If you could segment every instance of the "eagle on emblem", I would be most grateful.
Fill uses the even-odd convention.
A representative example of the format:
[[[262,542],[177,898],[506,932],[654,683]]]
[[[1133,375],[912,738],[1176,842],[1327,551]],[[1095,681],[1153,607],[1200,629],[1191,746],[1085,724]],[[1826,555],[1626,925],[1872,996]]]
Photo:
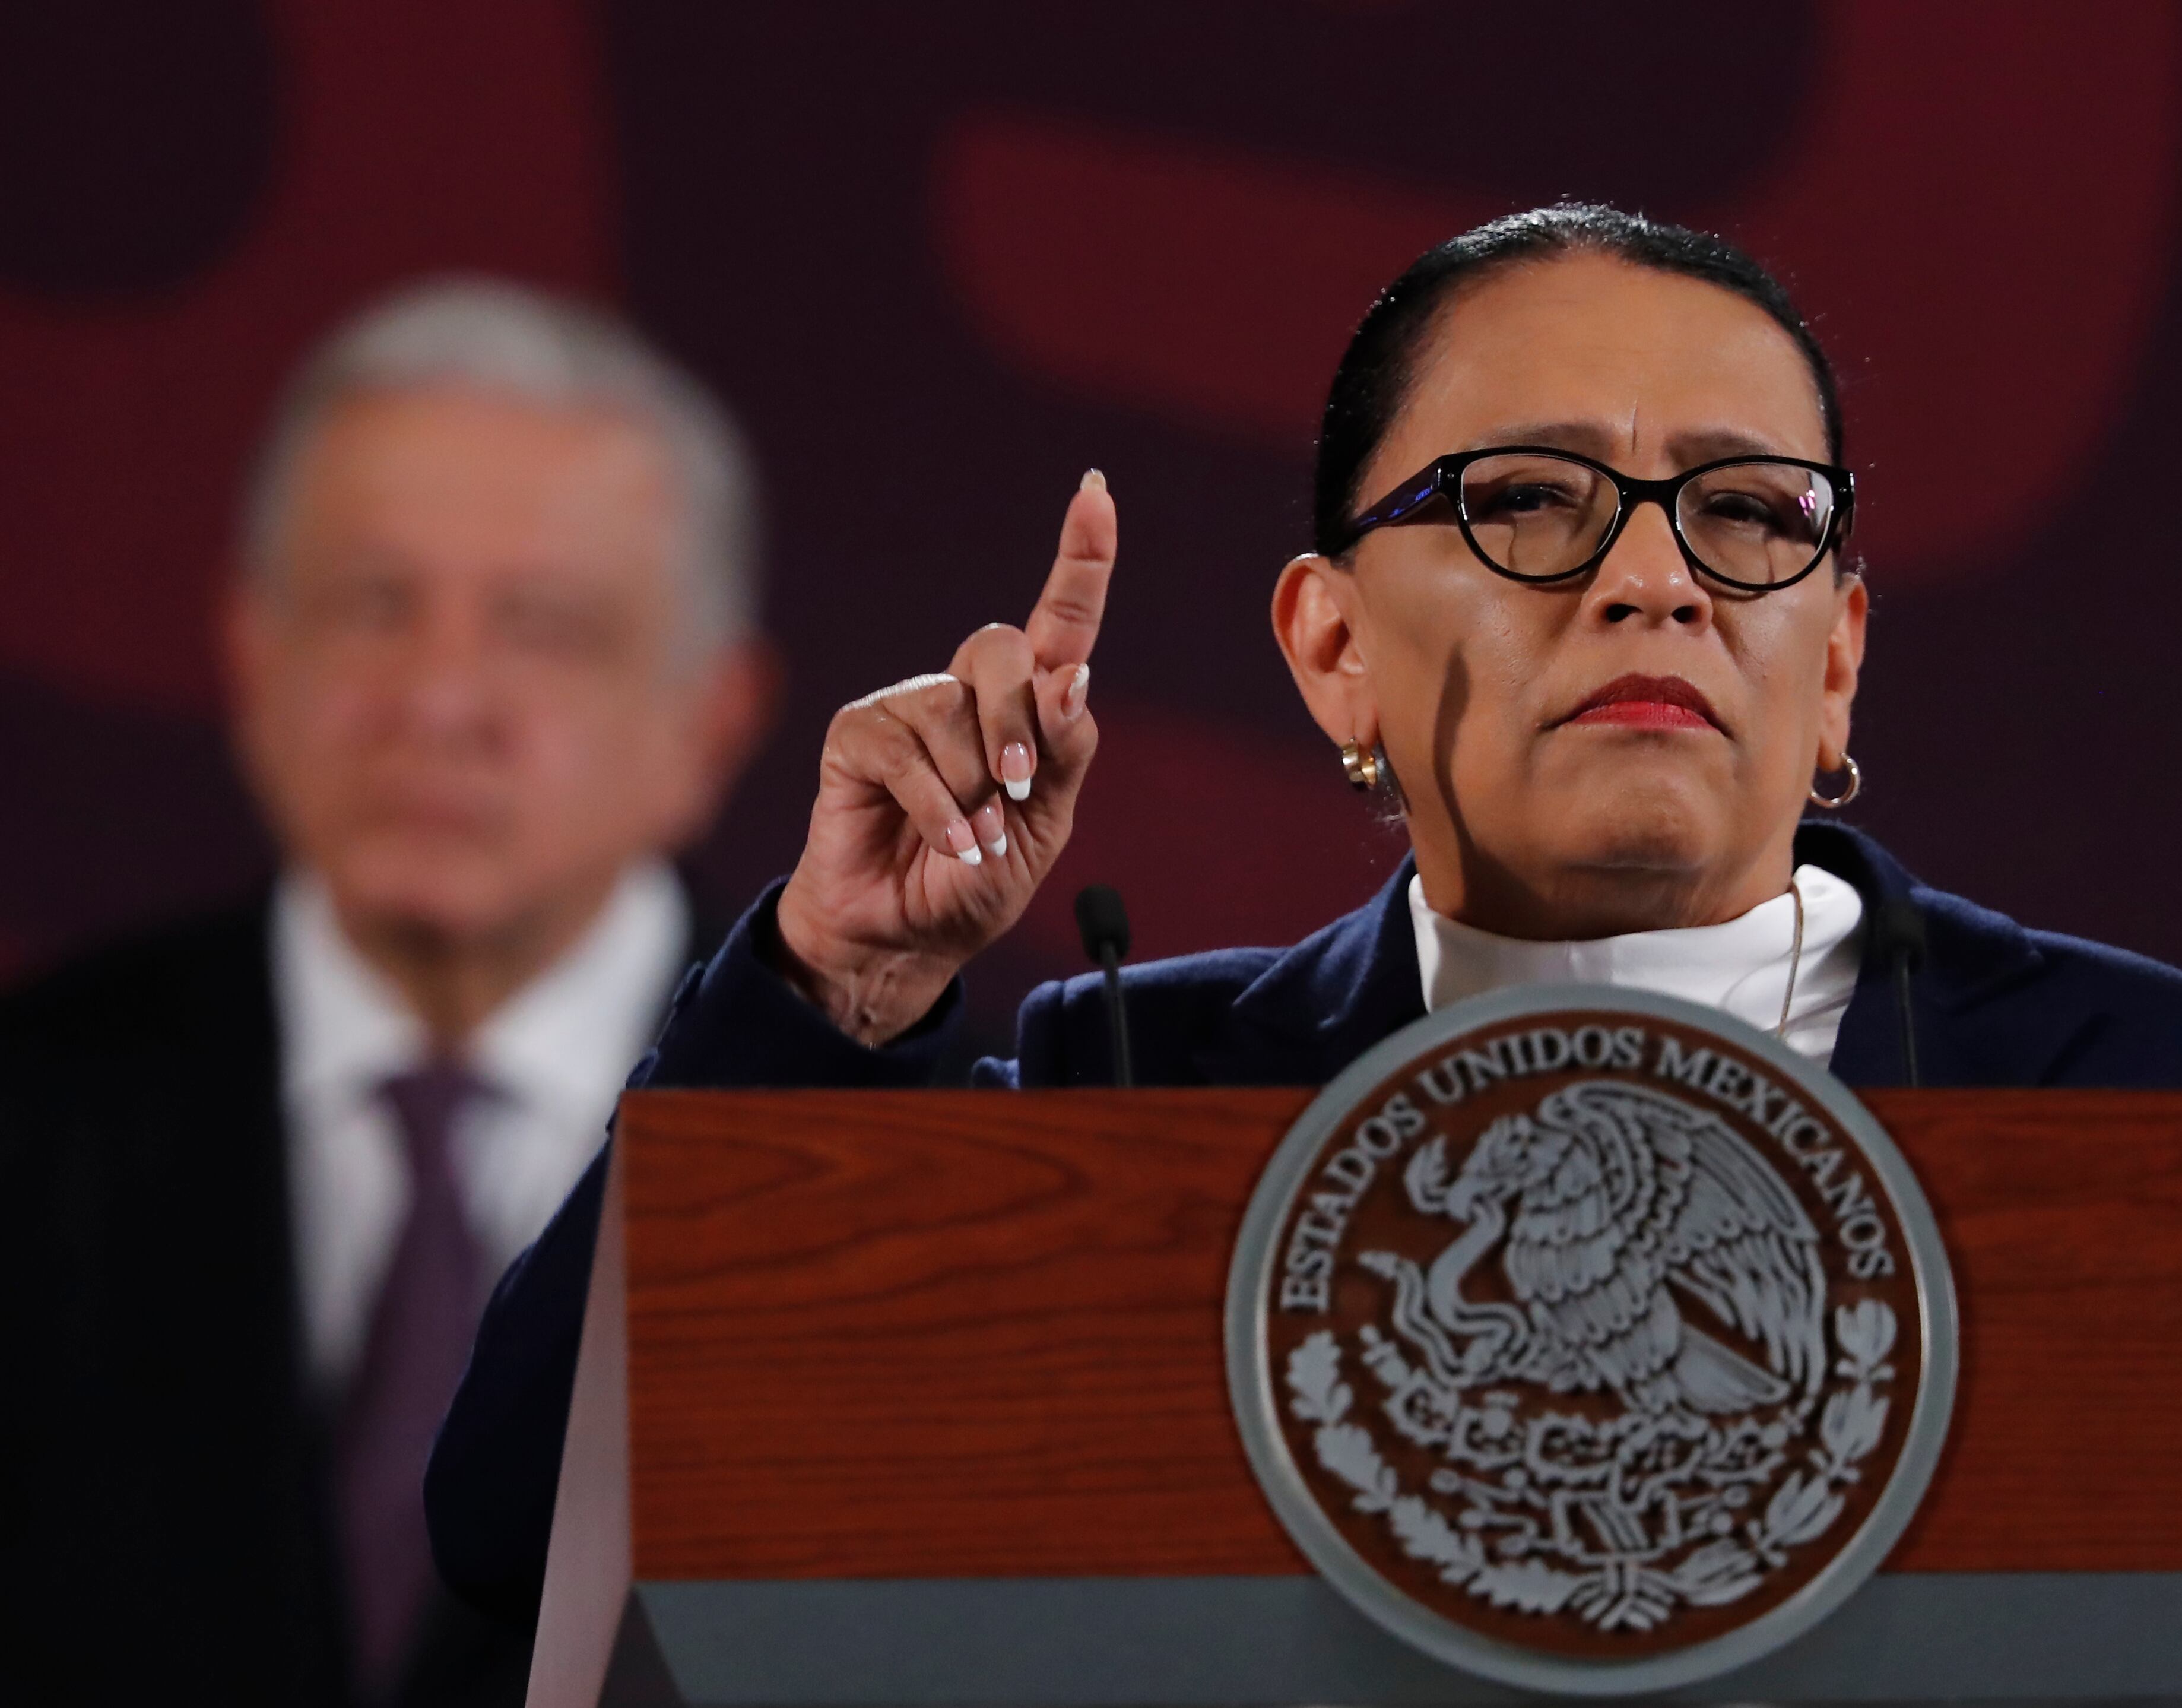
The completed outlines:
[[[1414,1154],[1403,1178],[1413,1206],[1465,1229],[1426,1268],[1383,1250],[1360,1254],[1360,1261],[1394,1282],[1393,1326],[1423,1354],[1438,1380],[1457,1389],[1535,1381],[1556,1392],[1612,1392],[1633,1412],[1656,1416],[1739,1413],[1819,1393],[1825,1378],[1825,1285],[1817,1230],[1783,1180],[1745,1140],[1714,1115],[1652,1088],[1593,1080],[1568,1085],[1545,1096],[1532,1113],[1499,1117],[1481,1135],[1458,1172],[1450,1169],[1445,1140],[1436,1135]],[[1465,1288],[1497,1246],[1505,1297],[1473,1300]],[[1762,1365],[1708,1329],[1727,1328],[1764,1353]]]

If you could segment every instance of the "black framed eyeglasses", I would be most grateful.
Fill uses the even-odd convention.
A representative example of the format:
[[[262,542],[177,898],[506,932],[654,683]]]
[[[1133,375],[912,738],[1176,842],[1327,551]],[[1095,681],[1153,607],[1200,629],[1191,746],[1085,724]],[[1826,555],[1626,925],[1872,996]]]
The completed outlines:
[[[1445,498],[1470,549],[1490,569],[1518,581],[1548,584],[1581,574],[1603,560],[1641,504],[1659,502],[1687,564],[1730,587],[1754,594],[1778,591],[1801,580],[1849,535],[1853,517],[1854,478],[1846,468],[1785,457],[1741,456],[1707,463],[1665,480],[1640,480],[1577,453],[1549,447],[1518,446],[1482,448],[1438,458],[1355,519],[1339,550],[1344,553],[1378,527],[1432,519],[1422,513],[1434,500]]]

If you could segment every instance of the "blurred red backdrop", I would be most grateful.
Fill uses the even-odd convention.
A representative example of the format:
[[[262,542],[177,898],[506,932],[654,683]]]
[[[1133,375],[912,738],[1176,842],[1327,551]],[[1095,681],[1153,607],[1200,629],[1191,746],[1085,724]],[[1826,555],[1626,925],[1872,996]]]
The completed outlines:
[[[1570,193],[1724,228],[1785,271],[1842,365],[1877,616],[1856,746],[1871,782],[1862,818],[1928,876],[2030,918],[2182,958],[2182,929],[2145,879],[2177,822],[2164,790],[2182,749],[2167,702],[2173,628],[2182,309],[2174,271],[2182,22],[2157,0],[2060,8],[1885,5],[1460,8],[1301,0],[1182,8],[1116,0],[1095,17],[994,4],[495,6],[472,0],[212,0],[196,8],[91,3],[0,22],[0,951],[18,965],[253,882],[269,858],[225,762],[208,618],[252,437],[282,373],[319,330],[399,279],[451,268],[496,270],[615,301],[717,386],[750,425],[767,477],[773,618],[794,671],[785,724],[695,867],[728,907],[793,858],[817,741],[834,704],[944,657],[967,627],[1025,608],[1079,469],[1104,466],[1121,502],[1124,547],[1094,691],[1106,741],[1064,871],[974,987],[990,1028],[1031,979],[1075,965],[1067,894],[1097,876],[1130,896],[1141,953],[1295,936],[1369,892],[1401,846],[1359,808],[1290,691],[1263,622],[1273,571],[1304,541],[1310,438],[1326,374],[1371,293],[1420,248],[1481,217]]]

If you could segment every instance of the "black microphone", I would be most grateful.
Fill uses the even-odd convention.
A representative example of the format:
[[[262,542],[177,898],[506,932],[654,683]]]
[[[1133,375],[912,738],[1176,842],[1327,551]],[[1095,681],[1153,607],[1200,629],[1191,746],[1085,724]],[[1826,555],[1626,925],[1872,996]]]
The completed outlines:
[[[1874,920],[1875,947],[1891,962],[1901,1030],[1901,1046],[1905,1085],[1915,1089],[1920,1083],[1916,1050],[1911,995],[1911,974],[1924,961],[1926,946],[1926,923],[1923,913],[1905,896],[1897,896],[1883,906]]]
[[[1130,949],[1130,927],[1122,899],[1116,890],[1103,884],[1084,887],[1075,897],[1075,912],[1086,955],[1103,968],[1105,1001],[1111,1043],[1115,1084],[1126,1088],[1134,1084],[1120,963]]]

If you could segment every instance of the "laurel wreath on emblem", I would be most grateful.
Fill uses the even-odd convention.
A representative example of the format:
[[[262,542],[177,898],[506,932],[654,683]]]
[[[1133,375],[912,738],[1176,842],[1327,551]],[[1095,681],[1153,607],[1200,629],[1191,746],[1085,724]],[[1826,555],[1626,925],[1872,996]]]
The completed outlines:
[[[1437,1567],[1441,1579],[1503,1608],[1574,1615],[1604,1631],[1653,1629],[1678,1607],[1736,1601],[1834,1524],[1886,1423],[1897,1321],[1888,1305],[1870,1298],[1833,1310],[1831,1359],[1818,1232],[1770,1166],[1713,1114],[1653,1089],[1592,1081],[1567,1086],[1487,1127],[1457,1169],[1437,1136],[1414,1152],[1403,1178],[1411,1209],[1461,1230],[1427,1267],[1384,1250],[1358,1253],[1360,1266],[1393,1284],[1387,1334],[1369,1323],[1357,1331],[1361,1360],[1384,1393],[1380,1410],[1398,1435],[1438,1458],[1427,1492],[1407,1492],[1359,1422],[1334,1331],[1317,1330],[1293,1349],[1285,1370],[1293,1416],[1312,1425],[1319,1464],[1353,1490],[1356,1510],[1383,1514],[1405,1554]],[[1473,1298],[1465,1289],[1493,1252],[1513,1300]],[[1720,1336],[1724,1327],[1762,1349],[1761,1362]],[[1598,1395],[1580,1409],[1558,1396]]]
[[[1550,1411],[1517,1428],[1508,1394],[1488,1395],[1476,1409],[1461,1403],[1437,1443],[1470,1463],[1434,1472],[1432,1491],[1457,1497],[1452,1521],[1441,1504],[1404,1489],[1365,1428],[1348,1418],[1354,1397],[1342,1372],[1342,1348],[1332,1330],[1315,1331],[1291,1351],[1286,1372],[1293,1415],[1316,1427],[1312,1441],[1320,1466],[1352,1489],[1356,1511],[1383,1515],[1406,1556],[1436,1567],[1440,1578],[1499,1607],[1535,1613],[1571,1612],[1602,1630],[1653,1628],[1679,1605],[1719,1605],[1739,1600],[1838,1519],[1860,1464],[1880,1440],[1891,1401],[1875,1390],[1895,1374],[1886,1360],[1898,1326],[1888,1306],[1871,1299],[1835,1311],[1836,1372],[1849,1382],[1827,1396],[1805,1464],[1787,1471],[1756,1516],[1737,1518],[1787,1459],[1795,1410],[1766,1421],[1749,1417],[1731,1424],[1627,1415],[1608,1424]],[[1389,1391],[1388,1415],[1398,1417],[1420,1386],[1389,1340],[1366,1328],[1365,1361]],[[1480,1454],[1465,1445],[1512,1436],[1503,1447]]]

